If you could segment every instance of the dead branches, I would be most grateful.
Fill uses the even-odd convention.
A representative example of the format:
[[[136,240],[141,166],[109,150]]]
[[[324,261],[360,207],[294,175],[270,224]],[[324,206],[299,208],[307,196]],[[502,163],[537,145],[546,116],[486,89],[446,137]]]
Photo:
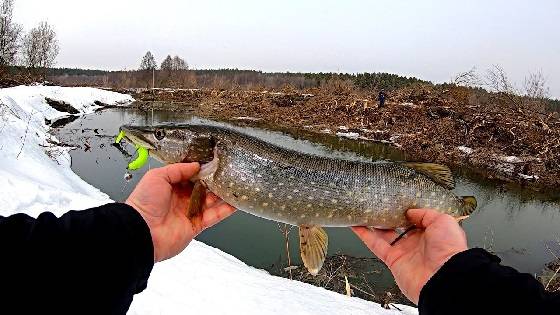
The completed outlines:
[[[292,264],[291,259],[289,244],[289,234],[292,226],[288,224],[282,223],[278,223],[278,227],[282,234],[284,238],[285,242],[285,249],[287,257],[287,267],[285,268],[289,273],[289,277],[292,281],[293,278],[292,273],[293,268]]]

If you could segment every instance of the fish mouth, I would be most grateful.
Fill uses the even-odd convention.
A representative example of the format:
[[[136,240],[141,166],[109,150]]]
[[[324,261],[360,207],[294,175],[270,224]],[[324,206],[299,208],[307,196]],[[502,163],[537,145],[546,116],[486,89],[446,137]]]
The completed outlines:
[[[143,135],[145,134],[154,132],[149,127],[131,126],[126,125],[120,127],[120,132],[124,132],[125,138],[133,144],[138,145],[146,149],[151,150],[155,150],[156,148],[154,144],[148,139]]]

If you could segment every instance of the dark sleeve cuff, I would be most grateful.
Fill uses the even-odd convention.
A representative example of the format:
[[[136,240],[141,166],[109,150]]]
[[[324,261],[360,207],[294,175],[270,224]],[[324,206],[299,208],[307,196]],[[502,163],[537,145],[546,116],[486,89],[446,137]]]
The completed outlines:
[[[475,272],[483,266],[493,263],[499,263],[500,259],[496,256],[489,253],[485,250],[480,248],[473,248],[459,253],[451,257],[428,281],[424,286],[420,293],[418,306],[421,314],[432,314],[434,309],[434,304],[438,303],[440,309],[446,309],[446,304],[452,302],[444,296],[448,294],[453,294],[462,295],[461,291],[449,292],[454,290],[455,287],[459,287],[463,285],[468,286],[466,283],[456,283],[457,281],[462,282],[461,280],[470,274]],[[469,295],[463,295],[463,298],[468,299]],[[449,308],[447,311],[451,311]]]
[[[123,203],[106,204],[108,211],[113,211],[121,216],[124,221],[124,225],[132,237],[135,241],[130,245],[134,247],[133,253],[137,254],[133,257],[134,261],[132,265],[136,267],[136,273],[138,276],[135,287],[135,293],[138,293],[144,290],[147,286],[147,282],[154,264],[154,250],[150,230],[147,224],[141,215],[132,207]]]
[[[419,303],[419,314],[426,314],[492,314],[557,314],[560,307],[560,294],[556,293],[546,292],[542,284],[529,274],[519,272],[513,268],[501,265],[498,257],[480,248],[475,248],[456,254],[447,261],[426,284],[420,292]]]
[[[437,291],[441,289],[440,286],[448,281],[450,274],[461,274],[468,273],[480,266],[493,262],[500,263],[500,258],[487,252],[486,250],[479,248],[472,248],[454,255],[432,276],[420,292],[419,302],[419,306],[425,302],[426,296],[432,291]]]
[[[111,203],[102,206],[80,211],[71,211],[63,215],[59,220],[65,235],[58,240],[67,248],[72,249],[72,254],[68,256],[68,261],[73,261],[83,266],[88,266],[92,271],[85,276],[92,284],[101,285],[101,281],[110,281],[114,291],[113,295],[117,296],[122,292],[131,299],[133,294],[139,293],[146,288],[148,279],[154,264],[154,250],[149,227],[140,214],[132,207],[123,203]]]

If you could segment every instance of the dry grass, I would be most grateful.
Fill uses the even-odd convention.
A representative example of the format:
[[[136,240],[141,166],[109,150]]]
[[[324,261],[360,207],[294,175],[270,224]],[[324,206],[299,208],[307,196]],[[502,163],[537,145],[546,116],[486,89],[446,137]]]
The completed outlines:
[[[317,276],[312,276],[303,265],[292,266],[285,268],[273,268],[269,271],[273,274],[284,277],[289,278],[291,272],[291,277],[295,280],[304,282],[342,294],[347,295],[347,279],[351,295],[367,300],[373,301],[389,307],[393,304],[411,304],[395,285],[389,289],[384,289],[374,283],[378,280],[384,268],[382,263],[376,258],[361,258],[340,254],[332,255],[327,257],[321,270]]]
[[[541,276],[538,277],[541,282],[545,287],[545,290],[552,292],[560,292],[560,252],[558,252],[560,249],[560,239],[556,239],[554,246],[557,250],[552,249],[550,246],[546,245],[547,249],[554,258],[554,260],[546,265]]]

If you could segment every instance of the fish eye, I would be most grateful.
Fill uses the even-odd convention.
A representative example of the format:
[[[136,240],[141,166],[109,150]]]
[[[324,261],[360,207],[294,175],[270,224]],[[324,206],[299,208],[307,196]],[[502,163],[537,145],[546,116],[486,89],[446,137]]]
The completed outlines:
[[[165,133],[164,129],[155,129],[154,134],[154,135],[157,140],[161,140],[165,137]]]

